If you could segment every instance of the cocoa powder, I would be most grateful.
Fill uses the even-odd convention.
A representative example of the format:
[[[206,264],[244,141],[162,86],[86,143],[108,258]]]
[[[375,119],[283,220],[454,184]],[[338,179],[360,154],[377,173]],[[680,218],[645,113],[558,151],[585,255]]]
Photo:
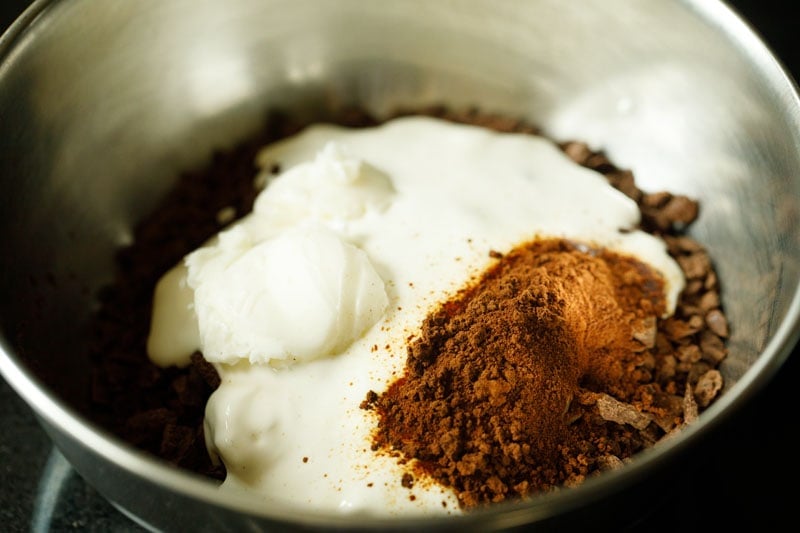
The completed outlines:
[[[653,323],[666,309],[661,275],[635,259],[604,250],[590,249],[565,240],[547,239],[524,244],[503,257],[473,285],[466,288],[427,317],[418,336],[409,344],[406,374],[381,395],[370,394],[363,407],[377,409],[380,420],[373,448],[398,451],[426,474],[455,490],[465,508],[549,489],[565,483],[574,471],[563,459],[566,450],[579,448],[594,439],[591,426],[578,424],[583,413],[571,405],[589,391],[604,392],[626,402],[635,398],[639,381],[634,377],[644,362],[647,347],[636,335],[644,323]],[[588,428],[588,433],[575,432],[579,427]],[[641,381],[650,381],[649,373]]]

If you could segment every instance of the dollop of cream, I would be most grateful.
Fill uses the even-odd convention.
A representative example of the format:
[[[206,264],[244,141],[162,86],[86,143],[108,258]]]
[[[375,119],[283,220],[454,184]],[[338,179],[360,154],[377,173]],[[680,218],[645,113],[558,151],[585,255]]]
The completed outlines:
[[[379,212],[387,208],[394,194],[394,189],[388,176],[366,162],[353,156],[343,145],[330,141],[318,152],[313,160],[291,168],[270,183],[268,187],[258,196],[254,205],[254,211],[265,218],[270,225],[279,226],[295,224],[308,219],[342,224],[349,220],[360,218],[370,212]]]
[[[389,302],[383,281],[363,251],[323,224],[339,228],[348,221],[387,209],[395,192],[388,176],[351,155],[340,145],[330,141],[312,160],[298,165],[278,177],[257,197],[252,214],[230,229],[219,233],[209,244],[187,255],[184,261],[169,271],[157,284],[151,330],[148,339],[148,354],[156,364],[186,366],[193,352],[199,350],[210,363],[234,363],[240,359],[275,365],[306,361],[339,353],[380,319]]]
[[[261,366],[231,367],[224,377],[223,384],[210,397],[204,423],[204,432],[207,448],[215,461],[222,457],[226,468],[232,477],[237,477],[247,484],[255,484],[272,463],[279,460],[286,453],[286,441],[280,437],[293,422],[288,416],[291,412],[283,382],[276,377],[272,369]]]
[[[255,364],[275,364],[279,361],[307,361],[341,352],[381,318],[388,304],[384,283],[364,252],[326,228],[301,226],[284,230],[271,239],[253,243],[244,227],[233,228],[221,236],[217,245],[195,251],[186,258],[188,269],[188,286],[194,290],[194,305],[197,315],[200,339],[199,348],[209,362],[234,363],[242,357]]]

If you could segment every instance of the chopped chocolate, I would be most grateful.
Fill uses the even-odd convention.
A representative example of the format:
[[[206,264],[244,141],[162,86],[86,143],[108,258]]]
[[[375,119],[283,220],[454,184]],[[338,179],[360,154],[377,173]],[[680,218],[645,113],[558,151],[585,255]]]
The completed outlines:
[[[605,420],[619,424],[628,424],[639,430],[645,429],[652,421],[652,417],[638,409],[633,405],[619,401],[607,394],[599,394],[597,398],[596,403],[600,416]]]
[[[699,377],[695,386],[694,394],[700,407],[707,407],[717,395],[721,389],[723,384],[723,379],[721,373],[715,369],[710,369]]]

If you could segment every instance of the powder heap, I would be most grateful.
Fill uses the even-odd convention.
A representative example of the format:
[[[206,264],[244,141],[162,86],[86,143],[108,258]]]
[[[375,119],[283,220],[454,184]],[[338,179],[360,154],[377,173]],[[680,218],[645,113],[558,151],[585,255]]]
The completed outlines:
[[[427,317],[418,336],[409,344],[406,374],[380,396],[371,392],[362,407],[378,409],[380,421],[373,448],[399,451],[405,458],[416,459],[418,467],[438,481],[455,489],[463,506],[471,507],[562,485],[573,473],[562,456],[570,448],[601,445],[592,433],[576,431],[581,414],[572,402],[587,390],[602,391],[628,401],[636,395],[637,369],[642,366],[650,332],[665,309],[662,280],[659,273],[633,258],[602,250],[594,250],[560,239],[544,239],[522,245],[503,257],[480,279]]]

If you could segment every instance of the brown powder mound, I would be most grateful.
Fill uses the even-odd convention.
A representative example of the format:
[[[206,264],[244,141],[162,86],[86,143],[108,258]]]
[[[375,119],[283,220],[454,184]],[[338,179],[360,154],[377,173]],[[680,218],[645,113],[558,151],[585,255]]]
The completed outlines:
[[[635,383],[630,377],[642,363],[644,347],[633,335],[642,320],[653,320],[664,311],[663,283],[658,274],[636,260],[604,251],[584,251],[565,240],[539,240],[518,248],[499,260],[478,282],[429,316],[408,350],[407,374],[379,397],[371,397],[381,416],[375,448],[388,447],[419,461],[425,471],[439,481],[456,489],[463,504],[468,507],[562,484],[568,473],[561,467],[563,447],[577,445],[578,438],[570,424],[570,406],[582,383],[631,397]]]

